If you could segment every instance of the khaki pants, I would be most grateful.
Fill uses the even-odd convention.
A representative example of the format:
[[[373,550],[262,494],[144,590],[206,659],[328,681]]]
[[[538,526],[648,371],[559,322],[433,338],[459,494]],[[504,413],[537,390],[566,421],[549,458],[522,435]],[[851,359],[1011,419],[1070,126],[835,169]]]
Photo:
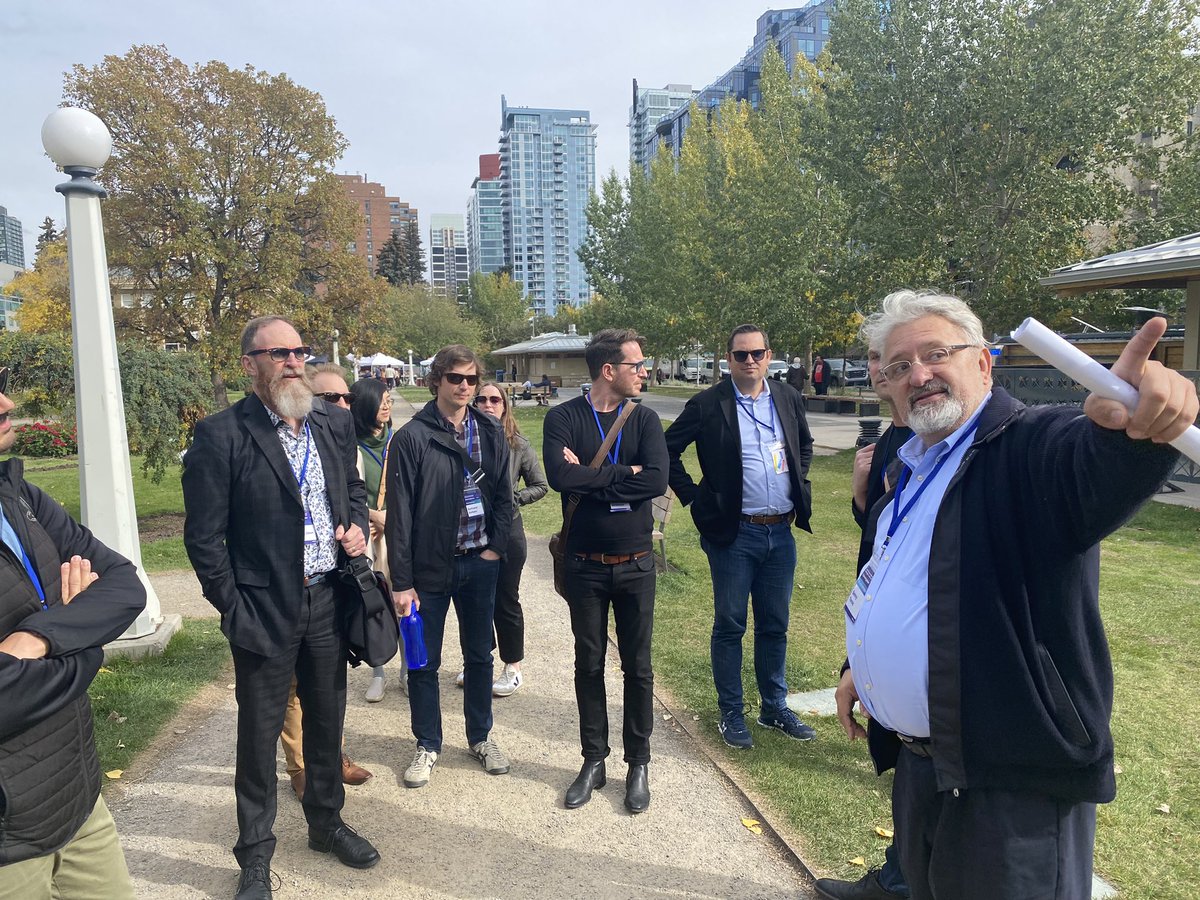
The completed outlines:
[[[132,900],[134,893],[114,822],[102,796],[97,801],[91,814],[70,842],[58,852],[0,867],[0,900]]]
[[[292,777],[304,770],[302,719],[302,710],[298,699],[296,680],[293,676],[288,699],[283,728],[280,737],[285,758],[287,775]]]

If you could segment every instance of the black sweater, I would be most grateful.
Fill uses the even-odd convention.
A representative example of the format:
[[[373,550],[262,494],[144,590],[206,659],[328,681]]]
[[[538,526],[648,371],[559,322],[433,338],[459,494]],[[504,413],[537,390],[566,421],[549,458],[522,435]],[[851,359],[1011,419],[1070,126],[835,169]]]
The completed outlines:
[[[569,494],[579,494],[582,499],[575,513],[568,538],[567,552],[633,553],[651,549],[652,519],[652,500],[667,491],[668,457],[663,429],[657,413],[639,404],[623,427],[616,466],[606,458],[598,469],[588,468],[603,440],[587,397],[578,397],[549,410],[543,426],[543,457],[549,485],[561,494],[564,512]],[[598,415],[606,434],[617,418],[617,410]],[[578,465],[564,462],[563,447],[571,449],[581,461]],[[629,503],[631,512],[610,512],[612,503]],[[644,467],[635,475],[631,468],[634,464]]]

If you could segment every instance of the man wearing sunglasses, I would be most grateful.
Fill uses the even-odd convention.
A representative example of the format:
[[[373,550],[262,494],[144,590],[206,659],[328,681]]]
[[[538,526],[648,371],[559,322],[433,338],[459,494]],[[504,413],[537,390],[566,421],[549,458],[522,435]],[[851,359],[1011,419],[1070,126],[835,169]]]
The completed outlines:
[[[184,461],[185,546],[207,599],[221,614],[222,630],[230,641],[235,668],[238,709],[235,790],[240,835],[233,851],[242,870],[237,898],[270,898],[270,863],[276,843],[272,828],[276,815],[276,745],[283,723],[292,675],[302,707],[305,786],[302,799],[311,850],[334,854],[346,866],[368,869],[379,861],[378,851],[340,819],[344,800],[341,745],[346,683],[346,654],[335,610],[336,571],[340,555],[357,556],[366,552],[366,490],[357,469],[357,447],[349,411],[315,399],[304,364],[309,352],[291,322],[277,315],[252,319],[241,333],[242,370],[252,381],[252,392],[229,408],[199,422]]]
[[[670,485],[683,504],[689,505],[710,564],[715,610],[711,641],[712,668],[720,715],[718,731],[729,746],[750,749],[754,741],[745,723],[742,678],[742,641],[746,630],[748,601],[753,605],[755,670],[762,707],[756,723],[798,740],[811,740],[816,733],[787,708],[785,670],[790,601],[793,590],[796,548],[791,525],[810,531],[811,488],[807,478],[813,448],[800,393],[784,382],[765,378],[771,357],[766,333],[749,323],[733,330],[726,348],[731,377],[693,397],[665,435],[671,460]],[[695,442],[702,475],[698,486],[684,467],[682,453]]]
[[[492,644],[495,594],[501,558],[505,555],[513,516],[513,500],[509,472],[509,447],[499,420],[470,408],[478,387],[482,365],[473,351],[463,345],[450,345],[436,353],[427,379],[433,399],[393,436],[387,459],[385,532],[394,602],[400,616],[419,608],[423,620],[428,666],[408,672],[411,725],[417,745],[412,762],[402,776],[406,788],[425,787],[442,750],[443,736],[438,675],[445,621],[451,602],[455,605],[464,660],[464,709],[468,751],[489,775],[507,774],[510,761],[491,738],[493,669]]]
[[[145,606],[145,592],[131,563],[99,542],[38,488],[23,479],[22,461],[15,458],[0,462],[0,716],[0,813],[0,898],[48,897],[75,898],[96,897],[133,898],[133,892],[114,822],[100,794],[101,776],[92,734],[91,703],[86,693],[103,660],[103,645],[119,636]],[[16,437],[10,417],[15,405],[7,396],[9,369],[0,367],[0,453],[10,452]]]

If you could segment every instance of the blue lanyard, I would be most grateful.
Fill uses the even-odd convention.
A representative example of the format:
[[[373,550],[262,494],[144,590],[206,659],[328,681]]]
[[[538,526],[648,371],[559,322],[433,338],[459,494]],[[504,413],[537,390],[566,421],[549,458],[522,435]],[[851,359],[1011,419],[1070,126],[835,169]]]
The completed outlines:
[[[388,446],[393,432],[389,426],[386,433],[382,458],[364,443],[360,441],[358,446],[365,452],[380,466],[381,470],[385,469],[388,450]]]
[[[466,441],[466,451],[468,456],[471,456],[471,450],[473,443],[474,426],[469,408],[466,412],[464,425]],[[474,484],[470,471],[469,471],[465,465],[463,467],[464,475],[467,481]]]
[[[37,592],[43,609],[48,609],[43,588],[30,559],[23,546],[20,546],[22,562]]]
[[[768,388],[763,387],[767,392],[768,406],[770,414],[768,422],[764,424],[755,417],[753,410],[753,400],[749,406],[744,403],[741,397],[734,395],[739,407],[750,417],[757,427],[766,427],[771,431],[772,437],[776,437],[776,429],[774,423],[776,418],[774,408],[773,399]]]
[[[936,477],[940,470],[958,447],[974,433],[981,419],[977,418],[940,457],[928,476],[923,480],[903,509],[899,508],[900,498],[911,474],[911,470],[906,465],[899,477],[893,501],[893,515],[882,547],[887,547],[898,528],[901,521],[907,516],[926,488]]]
[[[312,446],[311,434],[308,421],[306,419],[305,424],[305,454],[300,473],[297,477],[298,482],[301,493],[304,493],[306,486],[307,470],[310,458]]]
[[[608,452],[607,457],[612,465],[616,465],[619,458],[620,451],[623,435],[623,431],[618,434],[614,445]],[[607,436],[600,421],[598,413],[595,409],[589,395],[587,399],[592,411],[602,442]],[[623,408],[624,403],[623,401],[616,410],[618,418]]]

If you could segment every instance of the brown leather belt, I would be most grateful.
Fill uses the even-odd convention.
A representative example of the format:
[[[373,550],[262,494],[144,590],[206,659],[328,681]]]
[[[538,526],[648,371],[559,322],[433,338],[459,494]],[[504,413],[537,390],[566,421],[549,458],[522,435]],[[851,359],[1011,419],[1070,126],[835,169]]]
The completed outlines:
[[[932,759],[933,755],[932,746],[932,742],[930,738],[914,738],[901,734],[897,734],[904,747],[914,754],[920,757]]]
[[[786,513],[777,515],[755,514],[751,515],[745,514],[740,514],[740,520],[748,523],[766,525],[772,525],[784,522],[790,523],[793,521],[795,514],[794,510]]]
[[[581,553],[577,552],[573,554],[577,559],[593,561],[608,565],[614,565],[645,558],[651,555],[652,551],[648,550],[630,554]]]
[[[328,577],[329,573],[327,572],[304,577],[303,582],[304,586],[307,587],[321,583]]]

